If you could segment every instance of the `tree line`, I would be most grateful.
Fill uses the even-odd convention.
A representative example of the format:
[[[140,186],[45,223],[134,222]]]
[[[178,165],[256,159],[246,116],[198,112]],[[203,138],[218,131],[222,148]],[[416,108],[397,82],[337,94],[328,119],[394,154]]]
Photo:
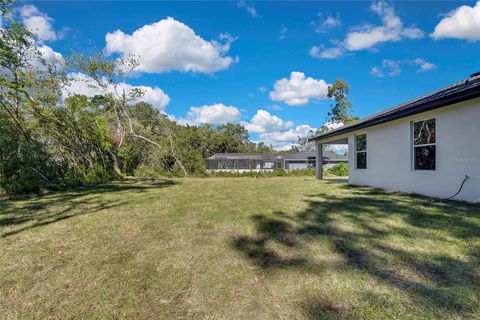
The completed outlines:
[[[149,104],[141,101],[144,94],[141,89],[124,90],[121,85],[138,65],[138,57],[132,56],[119,59],[106,56],[101,52],[86,54],[73,54],[53,63],[46,61],[40,52],[38,39],[21,23],[15,20],[15,15],[11,13],[12,1],[2,0],[3,26],[0,31],[0,189],[8,193],[38,192],[43,189],[60,189],[81,185],[103,183],[125,176],[189,175],[204,172],[204,158],[220,152],[267,152],[276,153],[271,146],[250,141],[247,130],[239,124],[192,126],[178,124]],[[353,119],[350,115],[351,106],[346,99],[349,85],[339,79],[331,86],[334,103],[329,117],[330,121],[345,123]],[[76,94],[65,97],[64,90],[72,80],[71,74],[84,74],[100,94],[92,97]],[[289,151],[312,148],[305,137],[299,137],[299,146]]]

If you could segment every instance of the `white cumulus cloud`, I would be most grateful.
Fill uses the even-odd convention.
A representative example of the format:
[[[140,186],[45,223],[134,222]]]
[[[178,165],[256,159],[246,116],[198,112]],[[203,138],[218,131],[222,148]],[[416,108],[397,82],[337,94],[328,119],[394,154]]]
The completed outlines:
[[[274,91],[271,91],[269,95],[271,100],[276,101],[281,101],[292,106],[298,106],[308,104],[311,99],[325,99],[328,92],[328,84],[322,79],[315,79],[311,77],[306,77],[304,73],[295,71],[291,73],[290,78],[283,78],[275,82],[274,87]]]
[[[299,137],[306,137],[313,136],[317,129],[307,124],[303,124],[295,126],[293,122],[284,120],[272,114],[265,110],[259,109],[249,122],[239,122],[240,116],[240,112],[235,106],[226,106],[220,103],[211,105],[207,105],[200,107],[191,107],[186,118],[177,118],[172,115],[168,115],[170,119],[174,120],[181,125],[193,125],[197,126],[207,124],[216,125],[228,123],[239,123],[248,130],[249,134],[254,134],[254,139],[250,140],[257,143],[262,142],[278,151],[290,149],[293,146],[299,146]],[[337,128],[344,124],[328,123],[323,124],[331,130]],[[346,146],[341,146],[339,150],[344,150]]]
[[[46,45],[42,44],[35,43],[34,49],[26,52],[26,57],[31,67],[40,72],[47,71],[47,66],[53,66],[57,67],[61,66],[63,60],[63,56],[59,53],[55,51],[50,47]]]
[[[38,10],[38,8],[33,5],[28,4],[20,7],[13,13],[7,13],[8,17],[12,17],[14,13],[19,16],[26,29],[32,33],[32,37],[28,37],[27,41],[30,43],[30,49],[24,52],[25,57],[32,68],[42,72],[47,70],[47,65],[58,67],[63,63],[63,55],[55,51],[49,46],[44,43],[46,41],[51,41],[60,39],[64,35],[63,31],[57,32],[54,30],[52,24],[54,20],[47,15]],[[0,30],[2,27],[2,15],[0,15]]]
[[[417,39],[425,37],[423,31],[414,26],[404,27],[403,23],[400,18],[396,14],[394,8],[386,2],[382,1],[372,3],[370,10],[377,14],[382,21],[381,25],[366,24],[354,27],[348,32],[343,41],[339,42],[335,47],[322,49],[321,47],[313,47],[309,53],[316,58],[332,59],[340,56],[347,51],[357,51],[371,49],[383,43],[398,41],[406,38],[411,39]]]
[[[227,106],[221,103],[216,103],[211,105],[206,105],[198,107],[191,107],[188,113],[186,118],[179,119],[178,123],[184,125],[186,124],[193,125],[210,124],[217,125],[229,123],[234,123],[238,122],[241,116],[240,110],[233,106]]]
[[[330,59],[334,59],[340,56],[344,53],[343,49],[339,47],[335,47],[324,49],[320,47],[315,46],[311,48],[310,52],[309,52],[311,56],[315,58]]]
[[[231,64],[235,63],[238,59],[226,55],[234,38],[227,34],[220,34],[220,42],[215,40],[209,41],[204,40],[185,24],[169,17],[155,23],[143,26],[135,31],[130,35],[125,33],[119,29],[111,33],[106,33],[106,53],[118,53],[123,56],[133,54],[139,57],[140,63],[136,70],[149,73],[159,73],[175,70],[186,72],[212,73],[229,68]]]
[[[58,33],[54,30],[53,25],[54,20],[46,14],[39,11],[34,5],[28,4],[19,8],[19,12],[23,23],[27,29],[31,32],[41,41],[54,41],[62,37],[63,31]]]
[[[41,45],[37,48],[44,61],[48,64],[54,64],[58,63],[62,60],[63,56],[59,53],[55,51],[50,47],[46,45]]]
[[[310,126],[306,124],[302,124],[293,128],[286,130],[281,131],[269,132],[259,134],[258,142],[263,142],[267,145],[272,145],[274,149],[279,150],[287,150],[294,146],[298,146],[299,136],[301,138],[314,136],[317,129]],[[328,149],[336,152],[342,154],[348,149],[348,145],[325,145]],[[326,127],[330,130],[336,129],[344,125],[341,123],[335,123],[327,122],[321,127]]]
[[[294,146],[298,145],[298,141],[299,137],[311,136],[316,129],[308,125],[304,124],[303,125],[299,125],[294,128],[287,130],[275,132],[271,132],[261,133],[259,136],[259,141],[261,141],[268,145],[272,145],[276,150],[287,150]]]
[[[116,94],[122,94],[124,90],[127,95],[134,89],[141,89],[144,95],[136,102],[143,101],[150,104],[162,112],[170,101],[169,97],[161,88],[139,85],[141,86],[135,86],[125,83],[120,83],[117,88],[117,92],[115,92],[115,88],[112,86],[108,88],[109,93]],[[65,97],[76,94],[80,94],[92,97],[103,93],[101,89],[96,86],[94,81],[86,75],[81,73],[71,73],[69,75],[70,83],[64,88],[63,93]]]
[[[380,1],[372,4],[370,8],[375,13],[381,18],[383,25],[379,26],[366,25],[358,27],[358,30],[348,33],[344,42],[346,49],[351,51],[362,50],[371,48],[380,43],[391,41],[397,41],[403,38],[413,38],[415,39],[423,37],[423,32],[419,29],[414,27],[404,28],[401,19],[396,14],[393,7],[388,4],[388,3]]]
[[[244,121],[240,122],[241,114],[239,109],[233,106],[227,106],[221,103],[217,103],[210,105],[206,105],[198,107],[191,107],[186,117],[182,118],[169,117],[176,120],[181,125],[193,125],[197,126],[207,124],[217,125],[229,123],[239,123],[247,129],[249,133],[256,134],[256,138],[253,142],[262,142],[272,147],[277,150],[286,150],[298,145],[298,138],[313,135],[316,129],[306,124],[294,126],[294,122],[284,120],[277,116],[263,109],[259,109],[249,122]],[[340,124],[333,124],[325,123],[330,128],[336,128]]]
[[[394,60],[384,59],[381,66],[373,66],[371,69],[371,75],[378,77],[394,77],[399,75],[402,71],[402,65],[412,65],[417,67],[416,73],[420,73],[430,71],[436,68],[436,65],[421,58],[414,58],[416,59]]]
[[[480,41],[480,1],[478,1],[474,7],[463,5],[447,14],[437,25],[430,36],[436,40],[450,38],[472,41]]]
[[[279,131],[288,129],[293,126],[293,121],[285,121],[278,117],[269,113],[268,111],[260,109],[261,110],[257,110],[256,114],[251,118],[250,122],[243,122],[241,123],[249,132],[254,133],[262,133]]]
[[[344,123],[340,121],[338,122],[325,122],[323,126],[327,128],[329,130],[334,130],[339,128],[345,125],[344,124]]]

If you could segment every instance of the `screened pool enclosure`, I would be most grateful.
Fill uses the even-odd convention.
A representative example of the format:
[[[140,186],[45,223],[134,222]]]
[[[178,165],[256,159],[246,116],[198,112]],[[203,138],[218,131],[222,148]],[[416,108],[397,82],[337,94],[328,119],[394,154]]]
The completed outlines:
[[[226,171],[245,171],[268,170],[273,170],[283,168],[283,162],[281,157],[277,157],[266,153],[218,153],[205,160],[207,170]]]

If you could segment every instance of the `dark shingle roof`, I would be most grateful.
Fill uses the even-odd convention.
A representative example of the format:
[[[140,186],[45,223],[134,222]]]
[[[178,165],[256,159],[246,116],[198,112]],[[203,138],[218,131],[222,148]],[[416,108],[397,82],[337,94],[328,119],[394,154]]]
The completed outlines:
[[[283,158],[286,160],[302,160],[315,159],[316,157],[316,152],[314,151],[302,151],[288,155]]]
[[[391,121],[423,112],[447,106],[456,103],[480,97],[480,73],[475,73],[468,78],[446,87],[431,93],[383,111],[372,115],[361,120],[311,138],[310,141],[333,137],[341,134]]]
[[[314,151],[303,151],[288,155],[284,157],[284,160],[315,160],[316,158],[316,152]],[[323,151],[323,160],[326,161],[348,161],[348,157],[344,155],[340,155],[332,151]]]
[[[348,161],[348,156],[342,155],[340,155],[332,151],[323,151],[323,160],[326,161]]]
[[[217,153],[207,159],[214,160],[220,160],[220,159],[224,160],[228,159],[251,160],[277,160],[282,158],[280,158],[268,153]]]

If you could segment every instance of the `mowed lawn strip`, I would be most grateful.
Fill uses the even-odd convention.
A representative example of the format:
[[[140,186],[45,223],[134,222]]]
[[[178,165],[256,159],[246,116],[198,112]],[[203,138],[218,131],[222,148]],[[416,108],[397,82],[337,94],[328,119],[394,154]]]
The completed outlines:
[[[325,181],[317,181],[312,177],[280,177],[276,178],[234,178],[131,180],[69,192],[0,202],[0,314],[2,319],[88,318],[183,319],[463,319],[480,318],[480,206],[453,201],[441,202],[422,197],[383,192],[375,189]]]

